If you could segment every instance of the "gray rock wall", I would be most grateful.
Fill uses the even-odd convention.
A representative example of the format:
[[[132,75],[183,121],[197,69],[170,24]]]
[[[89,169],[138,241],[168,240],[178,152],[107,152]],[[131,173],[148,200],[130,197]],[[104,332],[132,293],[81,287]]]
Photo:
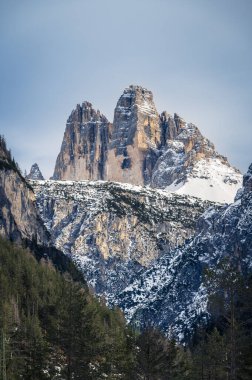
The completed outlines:
[[[96,292],[108,298],[113,296],[128,284],[130,280],[143,268],[149,267],[158,257],[180,245],[193,234],[196,220],[203,211],[209,206],[209,202],[204,202],[192,197],[181,196],[144,188],[116,183],[99,181],[94,182],[30,181],[36,195],[36,202],[41,217],[51,236],[51,243],[73,259],[82,270],[86,279]]]

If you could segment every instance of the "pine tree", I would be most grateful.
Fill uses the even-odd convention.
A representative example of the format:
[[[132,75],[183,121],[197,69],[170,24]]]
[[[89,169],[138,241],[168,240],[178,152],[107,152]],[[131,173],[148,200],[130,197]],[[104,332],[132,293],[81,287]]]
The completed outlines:
[[[214,270],[208,271],[208,288],[211,294],[209,307],[214,318],[214,322],[223,336],[224,342],[224,349],[226,357],[226,376],[231,380],[235,380],[239,379],[242,372],[244,377],[246,371],[249,373],[248,378],[252,374],[250,365],[245,365],[246,357],[242,352],[249,352],[251,347],[250,340],[247,339],[248,333],[251,338],[251,327],[252,307],[248,293],[251,295],[250,291],[251,274],[241,274],[239,257],[234,254],[234,259],[228,257],[222,260]]]
[[[137,360],[137,375],[139,379],[150,380],[167,380],[172,379],[174,368],[174,363],[176,358],[177,350],[174,342],[169,340],[165,338],[163,334],[156,329],[149,327],[140,335],[137,341],[137,345],[139,349]]]

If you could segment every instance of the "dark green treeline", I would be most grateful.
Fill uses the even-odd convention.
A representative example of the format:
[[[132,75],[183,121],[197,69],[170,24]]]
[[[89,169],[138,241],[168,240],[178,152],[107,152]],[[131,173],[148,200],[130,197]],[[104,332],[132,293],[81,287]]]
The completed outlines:
[[[63,380],[116,379],[141,380],[222,380],[251,379],[252,364],[251,327],[252,322],[251,313],[251,283],[242,281],[228,268],[229,278],[211,273],[211,282],[215,284],[218,291],[213,292],[211,304],[215,318],[211,325],[206,328],[198,329],[193,340],[186,349],[165,338],[162,333],[150,327],[141,333],[137,333],[127,326],[120,310],[110,310],[93,296],[85,285],[73,281],[68,274],[62,275],[50,262],[43,259],[38,263],[31,253],[0,238],[0,380],[42,380],[46,379]]]

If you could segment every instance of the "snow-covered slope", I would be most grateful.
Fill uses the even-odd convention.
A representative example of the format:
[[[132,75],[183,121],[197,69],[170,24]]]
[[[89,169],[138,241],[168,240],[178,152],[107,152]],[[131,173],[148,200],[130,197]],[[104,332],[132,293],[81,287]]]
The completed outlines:
[[[115,304],[122,308],[129,322],[142,325],[148,323],[157,325],[167,333],[171,332],[181,340],[186,340],[193,330],[195,324],[201,320],[208,317],[207,305],[208,301],[207,293],[202,281],[203,270],[206,266],[215,267],[219,260],[227,255],[238,260],[241,271],[247,272],[248,268],[252,269],[252,164],[244,178],[244,188],[238,192],[235,203],[223,206],[218,210],[211,207],[198,219],[196,235],[183,247],[163,256],[149,269],[144,272],[119,294],[116,299],[111,300],[111,304]]]
[[[175,113],[174,117],[164,112],[161,116],[161,125],[164,132],[162,153],[154,166],[151,183],[152,186],[183,194],[187,194],[216,202],[225,203],[229,203],[233,202],[236,192],[242,185],[242,176],[240,172],[229,164],[226,158],[220,155],[215,149],[214,145],[202,135],[198,128],[193,124],[187,123]]]
[[[133,280],[140,271],[151,266],[153,262],[165,252],[169,252],[180,245],[193,234],[197,218],[206,210],[210,203],[192,197],[173,194],[163,191],[131,185],[101,181],[29,181],[36,194],[36,203],[41,217],[51,236],[52,244],[72,258],[82,270],[90,286],[92,286],[97,294],[101,294],[109,298],[113,297]]]
[[[209,200],[221,203],[233,203],[235,195],[241,186],[241,174],[235,170],[232,166],[225,165],[219,158],[208,158],[199,160],[188,174],[185,181],[172,183],[171,185],[166,187],[166,190],[180,194],[185,194],[193,196],[200,196],[201,199]]]

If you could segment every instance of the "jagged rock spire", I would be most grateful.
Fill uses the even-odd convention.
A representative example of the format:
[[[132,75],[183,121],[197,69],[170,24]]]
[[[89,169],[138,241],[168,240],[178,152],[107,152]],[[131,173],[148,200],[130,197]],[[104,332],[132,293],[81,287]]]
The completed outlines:
[[[69,117],[67,121],[66,127],[60,152],[57,158],[54,173],[52,178],[56,180],[95,180],[106,179],[106,174],[105,169],[111,125],[103,114],[99,110],[95,110],[90,102],[86,101],[81,104],[83,105],[78,104]]]
[[[41,172],[37,163],[34,163],[31,167],[30,172],[26,177],[27,179],[36,180],[44,180],[44,178]]]

